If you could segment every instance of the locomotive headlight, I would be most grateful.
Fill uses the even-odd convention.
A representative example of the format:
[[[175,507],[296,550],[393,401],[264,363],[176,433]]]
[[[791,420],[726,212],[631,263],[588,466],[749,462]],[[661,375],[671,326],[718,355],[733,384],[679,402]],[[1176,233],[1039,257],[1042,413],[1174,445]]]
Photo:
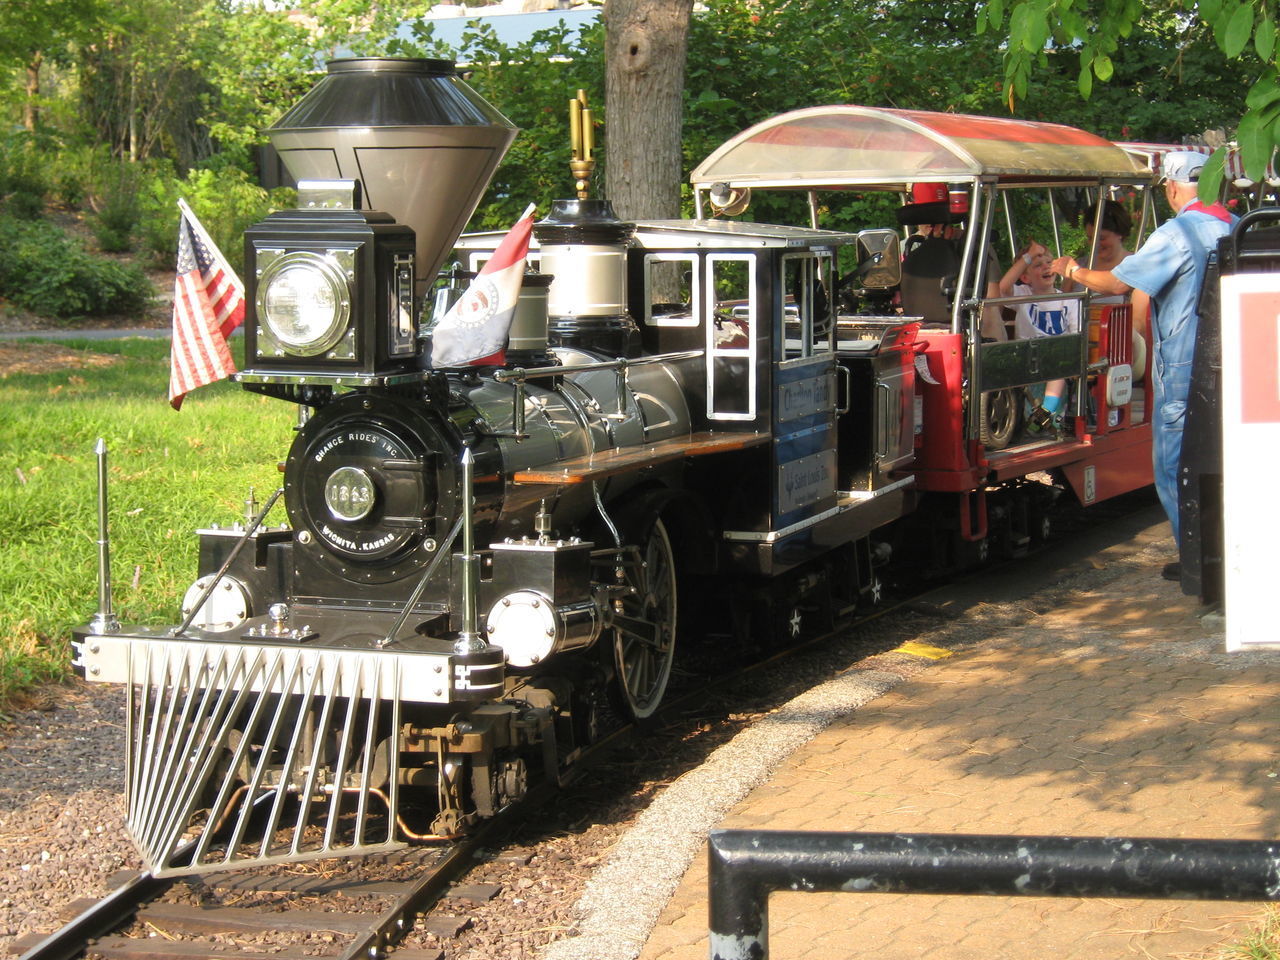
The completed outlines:
[[[418,305],[415,300],[415,236],[413,230],[380,211],[362,209],[358,182],[347,180],[299,181],[299,209],[277,211],[245,232],[246,263],[251,265],[246,284],[252,321],[245,324],[245,367],[235,377],[249,389],[279,397],[289,392],[288,384],[305,384],[310,388],[385,385],[384,377],[418,373]]]
[[[340,265],[327,255],[312,251],[293,251],[272,260],[262,271],[257,290],[257,310],[259,319],[265,330],[284,352],[298,356],[311,356],[325,352],[335,345],[348,330],[351,314],[351,297],[347,279]]]

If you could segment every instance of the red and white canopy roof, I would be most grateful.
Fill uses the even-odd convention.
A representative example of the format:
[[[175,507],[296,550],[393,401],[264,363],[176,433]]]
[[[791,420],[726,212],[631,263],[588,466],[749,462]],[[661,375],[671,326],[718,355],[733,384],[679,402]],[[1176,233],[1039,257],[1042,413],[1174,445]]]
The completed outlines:
[[[1006,180],[1097,180],[1103,178],[1139,179],[1147,168],[1110,141],[1069,126],[1005,118],[835,105],[802,109],[775,116],[740,133],[721,145],[694,170],[690,179],[695,188],[721,182],[733,186],[808,189],[858,186],[892,188],[919,181],[964,181],[989,175]]]
[[[1177,144],[1134,142],[1122,142],[1116,144],[1134,157],[1145,167],[1158,176],[1164,154],[1176,151],[1189,151],[1207,154],[1213,154],[1213,148],[1203,144]],[[1250,186],[1254,182],[1245,176],[1243,162],[1237,149],[1232,145],[1228,150],[1224,167],[1226,180],[1239,186]],[[1277,174],[1274,156],[1267,169],[1265,175],[1267,182],[1273,186],[1280,185],[1280,178]]]

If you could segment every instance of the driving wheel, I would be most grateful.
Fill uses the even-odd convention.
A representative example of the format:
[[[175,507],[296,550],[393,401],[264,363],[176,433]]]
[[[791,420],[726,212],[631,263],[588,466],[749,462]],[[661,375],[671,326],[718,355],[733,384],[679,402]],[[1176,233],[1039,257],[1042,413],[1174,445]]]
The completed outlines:
[[[615,679],[615,696],[621,709],[630,719],[641,720],[652,715],[660,705],[669,680],[674,659],[677,611],[676,567],[670,540],[661,520],[655,520],[625,567],[626,583],[630,590],[617,604],[613,623]]]

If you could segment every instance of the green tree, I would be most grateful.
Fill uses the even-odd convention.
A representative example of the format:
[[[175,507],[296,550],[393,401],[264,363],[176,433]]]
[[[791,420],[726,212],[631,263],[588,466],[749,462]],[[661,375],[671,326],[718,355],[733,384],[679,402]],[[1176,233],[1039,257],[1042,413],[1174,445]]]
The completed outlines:
[[[302,16],[269,0],[204,0],[197,18],[198,32],[204,40],[192,54],[190,64],[210,87],[202,98],[202,121],[222,149],[234,151],[242,164],[248,163],[248,150],[264,141],[263,131],[313,85],[326,60],[338,55],[370,55],[393,52],[395,28],[431,5],[425,0],[312,0]]]
[[[79,51],[79,85],[82,119],[92,127],[98,140],[109,148],[112,155],[135,161],[160,153],[171,156],[185,169],[213,151],[199,123],[199,105],[208,92],[207,83],[191,62],[203,43],[194,23],[204,0],[116,0],[101,32]]]
[[[289,18],[286,12],[263,0],[206,0],[196,16],[197,34],[208,41],[191,52],[190,66],[208,83],[208,91],[200,97],[200,121],[213,141],[239,165],[248,166],[252,148],[264,141],[263,130],[309,89],[324,66],[318,41],[305,22]]]
[[[1054,114],[1045,118],[1072,124],[1113,139],[1179,143],[1188,137],[1198,137],[1203,131],[1231,126],[1239,112],[1240,98],[1252,80],[1244,62],[1225,60],[1209,32],[1202,24],[1185,24],[1171,17],[1149,16],[1138,21],[1113,60],[1114,70],[1111,82],[1096,85],[1087,100],[1079,95],[1076,55],[1063,50],[1048,56],[1048,70],[1038,72],[1030,87],[1028,99],[1019,104],[1022,115],[1035,115],[1052,105]]]
[[[998,54],[994,37],[960,40],[973,20],[972,2],[892,3],[872,0],[719,0],[693,18],[685,95],[686,106],[684,159],[687,172],[732,134],[782,111],[829,103],[989,114],[1000,109],[1003,97],[987,66]],[[892,200],[883,203],[834,195],[823,199],[837,209],[833,222],[857,224],[890,222]],[[804,197],[789,198],[774,192],[753,199],[750,215],[759,219],[792,222],[807,220]]]
[[[28,131],[34,132],[39,124],[41,70],[46,62],[67,62],[80,39],[92,35],[103,9],[98,0],[6,0],[0,7],[0,64],[15,66],[23,72],[25,97],[23,112],[23,124]]]
[[[1147,30],[1166,38],[1166,75],[1172,76],[1184,66],[1184,53],[1193,49],[1200,55],[1210,42],[1230,68],[1222,74],[1243,80],[1239,87],[1225,91],[1226,97],[1244,110],[1235,132],[1247,176],[1259,181],[1280,138],[1280,67],[1275,6],[1273,0],[1164,0],[1145,3],[1131,0],[988,0],[978,8],[977,29],[980,36],[990,31],[1008,38],[1004,62],[1009,107],[1028,96],[1034,71],[1048,68],[1051,56],[1074,56],[1076,85],[1082,98],[1091,98],[1097,80],[1105,84],[1121,73],[1117,66],[1129,59],[1130,39]],[[1225,148],[1217,150],[1201,179],[1201,196],[1216,197],[1222,185]],[[1187,85],[1187,102],[1201,98],[1206,87]]]
[[[603,103],[603,26],[596,24],[580,33],[560,25],[536,32],[529,40],[512,46],[500,41],[491,23],[478,19],[469,23],[456,47],[437,41],[430,21],[411,22],[407,36],[389,41],[384,52],[394,55],[444,58],[463,64],[464,79],[518,127],[519,132],[491,182],[471,224],[472,229],[496,229],[510,226],[529,202],[536,202],[545,214],[551,200],[572,195],[573,180],[569,171],[568,100],[580,89],[587,91],[589,103]]]

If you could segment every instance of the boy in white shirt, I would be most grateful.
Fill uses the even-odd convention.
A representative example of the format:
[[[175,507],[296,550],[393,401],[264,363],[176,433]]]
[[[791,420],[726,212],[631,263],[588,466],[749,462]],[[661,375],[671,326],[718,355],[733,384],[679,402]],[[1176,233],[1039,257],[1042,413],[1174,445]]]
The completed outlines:
[[[1047,297],[1043,300],[1016,304],[1015,337],[1021,339],[1079,332],[1079,301],[1075,299],[1066,300]],[[1051,268],[1052,259],[1043,245],[1033,240],[1026,247],[1004,275],[1000,283],[1000,296],[1052,295],[1060,293],[1055,284],[1055,275]],[[1038,430],[1061,418],[1060,412],[1066,388],[1066,379],[1057,379],[1046,384],[1043,402],[1029,416],[1029,426]]]

